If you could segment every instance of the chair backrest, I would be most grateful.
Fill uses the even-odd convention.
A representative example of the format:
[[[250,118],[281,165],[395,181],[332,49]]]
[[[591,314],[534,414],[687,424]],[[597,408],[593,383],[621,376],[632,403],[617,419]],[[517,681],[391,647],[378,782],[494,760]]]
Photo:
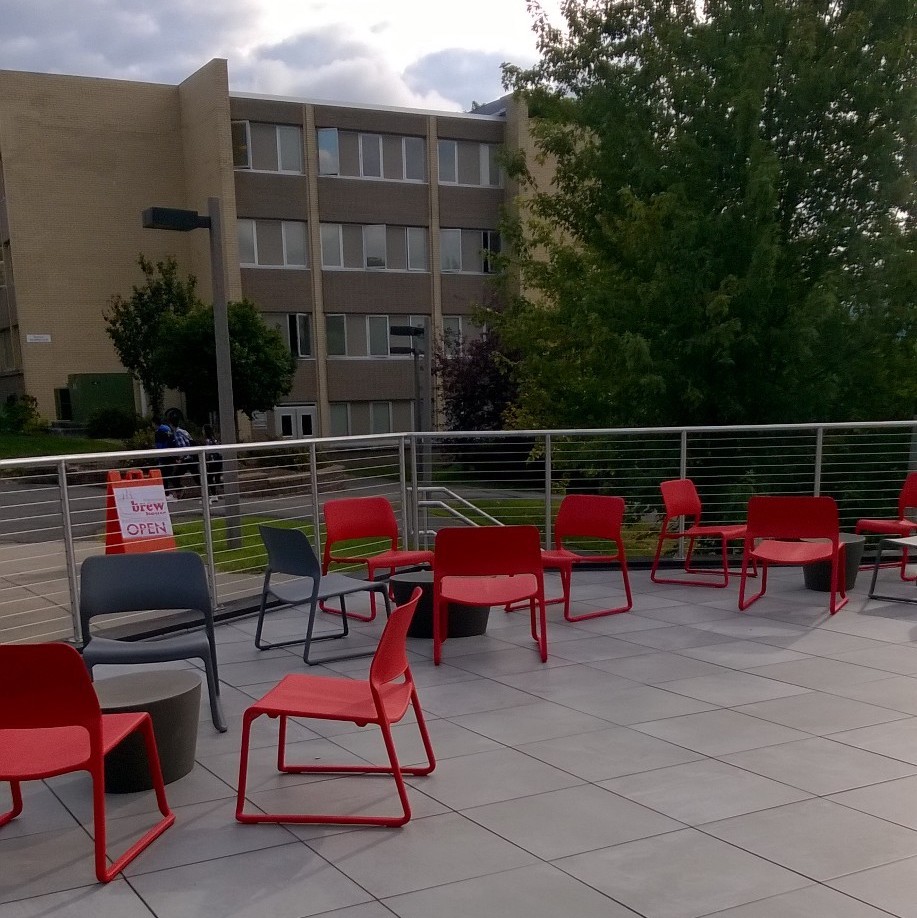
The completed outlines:
[[[666,515],[670,517],[689,516],[699,518],[702,511],[701,501],[693,481],[689,479],[674,479],[661,482],[660,487],[665,507]]]
[[[100,724],[100,706],[87,670],[79,653],[71,646],[61,643],[19,645],[0,645],[0,728],[10,729],[43,728],[78,725],[91,728]]]
[[[389,540],[391,548],[398,548],[398,525],[392,506],[389,500],[383,496],[374,497],[344,498],[327,501],[324,505],[323,511],[326,528],[326,553],[338,542],[364,538],[377,538]]]
[[[89,557],[83,562],[80,572],[80,617],[83,642],[90,640],[90,620],[97,616],[128,612],[182,610],[199,612],[209,632],[213,624],[212,605],[205,567],[199,555],[189,551],[101,555]]]
[[[899,519],[903,519],[907,518],[907,511],[917,509],[917,471],[908,473],[899,496],[898,505],[898,513]]]
[[[566,495],[561,502],[555,524],[555,546],[560,549],[565,538],[578,537],[614,540],[620,538],[626,502],[620,497],[601,495]]]
[[[370,666],[370,683],[377,689],[403,675],[409,668],[406,646],[407,633],[423,590],[417,586],[408,601],[393,610],[385,626]]]
[[[268,572],[308,577],[315,579],[321,576],[320,566],[311,543],[302,530],[261,525],[259,531],[268,555]]]
[[[756,538],[788,539],[821,538],[829,539],[836,544],[839,540],[839,517],[837,505],[833,498],[826,496],[781,496],[760,495],[749,498],[746,535],[748,540]]]
[[[435,581],[444,576],[488,576],[506,574],[533,573],[541,577],[543,573],[539,530],[535,526],[515,525],[511,526],[450,527],[439,530],[435,538],[433,567]]]

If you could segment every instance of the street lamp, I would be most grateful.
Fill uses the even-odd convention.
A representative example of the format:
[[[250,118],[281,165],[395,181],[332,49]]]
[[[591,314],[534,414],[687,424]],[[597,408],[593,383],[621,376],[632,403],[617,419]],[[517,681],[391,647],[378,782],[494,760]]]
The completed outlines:
[[[222,217],[220,199],[211,196],[208,200],[208,213],[203,215],[193,210],[163,207],[149,207],[142,212],[142,224],[144,228],[184,232],[199,229],[209,229],[212,282],[213,312],[218,400],[218,412],[221,441],[236,442],[229,330],[222,237]],[[239,520],[239,492],[235,457],[227,457],[224,466],[224,494],[226,502],[226,537],[231,548],[241,546],[241,528]]]
[[[425,413],[422,409],[421,392],[421,376],[419,359],[423,354],[423,350],[417,345],[423,342],[415,343],[415,339],[423,338],[425,331],[424,326],[404,325],[394,325],[389,328],[390,337],[407,337],[411,339],[411,346],[390,346],[389,353],[399,355],[411,355],[413,359],[414,393],[414,411],[413,426],[416,433],[424,428]]]

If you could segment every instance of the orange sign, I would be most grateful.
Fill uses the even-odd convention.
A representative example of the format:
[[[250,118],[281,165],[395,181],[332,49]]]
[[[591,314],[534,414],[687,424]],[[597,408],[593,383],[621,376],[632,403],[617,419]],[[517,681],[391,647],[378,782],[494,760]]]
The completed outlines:
[[[106,554],[139,552],[174,549],[176,545],[161,474],[158,469],[152,469],[146,476],[142,470],[129,470],[123,476],[117,471],[109,471],[107,477],[106,523]]]

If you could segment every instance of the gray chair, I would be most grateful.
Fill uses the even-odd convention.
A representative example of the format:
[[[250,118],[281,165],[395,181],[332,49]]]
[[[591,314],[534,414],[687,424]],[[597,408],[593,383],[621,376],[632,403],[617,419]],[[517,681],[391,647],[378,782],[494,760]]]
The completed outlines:
[[[260,650],[303,643],[303,638],[273,643],[262,642],[262,633],[268,600],[273,598],[279,601],[280,606],[309,606],[303,654],[303,661],[311,665],[372,655],[373,650],[345,654],[313,660],[309,657],[312,643],[346,637],[349,633],[348,617],[346,613],[345,596],[360,592],[379,592],[383,597],[387,618],[391,611],[387,581],[366,581],[336,573],[322,575],[320,564],[308,538],[301,530],[260,525],[259,529],[268,557],[254,644]],[[342,631],[314,637],[314,625],[319,602],[340,597]],[[274,582],[274,574],[290,575],[299,579]]]
[[[212,603],[203,561],[195,552],[171,551],[158,553],[104,555],[87,558],[81,566],[80,615],[84,661],[91,676],[94,666],[102,664],[137,664],[192,659],[201,659],[204,663],[214,726],[222,733],[227,730],[220,703]],[[174,634],[137,640],[125,640],[92,635],[90,624],[96,617],[127,613],[149,613],[156,611],[183,611],[191,613],[188,626],[193,629]]]

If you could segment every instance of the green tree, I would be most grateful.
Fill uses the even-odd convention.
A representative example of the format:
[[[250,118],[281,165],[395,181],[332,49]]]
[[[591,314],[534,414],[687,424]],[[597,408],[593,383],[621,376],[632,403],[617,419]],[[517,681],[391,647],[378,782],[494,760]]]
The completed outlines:
[[[531,1],[541,60],[529,70],[505,66],[504,81],[529,108],[536,150],[533,162],[518,153],[508,167],[531,193],[519,219],[503,228],[513,244],[524,292],[505,311],[500,327],[506,344],[519,352],[520,424],[562,426],[757,422],[910,417],[917,406],[917,217],[914,176],[917,99],[913,0],[572,0],[564,0],[562,31]],[[534,161],[551,164],[551,188],[536,186]]]
[[[180,316],[201,305],[196,293],[196,278],[190,275],[186,278],[179,277],[176,260],[170,257],[154,264],[140,253],[138,263],[145,278],[144,284],[132,287],[132,295],[127,299],[117,295],[113,296],[103,316],[108,334],[122,364],[142,385],[147,395],[154,415],[161,414],[166,383],[163,377],[157,354],[163,327],[175,316]]]
[[[280,333],[266,325],[254,304],[247,300],[228,304],[228,317],[234,405],[249,417],[256,411],[269,410],[291,390],[297,362]],[[175,314],[164,324],[155,354],[165,385],[184,391],[199,411],[216,406],[218,402],[213,314],[211,306],[200,304],[181,314]]]

